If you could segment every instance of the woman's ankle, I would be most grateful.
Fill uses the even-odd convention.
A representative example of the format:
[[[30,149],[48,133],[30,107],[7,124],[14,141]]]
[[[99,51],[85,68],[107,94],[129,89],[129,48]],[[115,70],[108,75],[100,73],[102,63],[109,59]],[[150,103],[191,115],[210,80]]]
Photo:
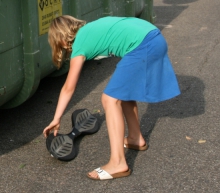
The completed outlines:
[[[130,136],[126,136],[124,139],[124,143],[126,144],[130,144],[134,145],[143,146],[147,143],[146,142],[142,136],[134,137]]]
[[[127,171],[129,168],[127,164],[126,160],[122,161],[110,160],[104,167],[110,168],[118,170],[118,172],[120,172]]]

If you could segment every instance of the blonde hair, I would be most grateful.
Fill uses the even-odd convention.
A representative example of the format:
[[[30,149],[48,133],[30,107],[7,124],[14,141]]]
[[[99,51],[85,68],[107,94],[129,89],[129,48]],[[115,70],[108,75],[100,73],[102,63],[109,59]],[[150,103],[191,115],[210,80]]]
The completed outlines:
[[[48,41],[51,47],[52,51],[52,59],[54,63],[57,67],[58,69],[61,67],[63,58],[68,56],[72,51],[72,45],[75,37],[79,29],[86,24],[86,21],[80,20],[77,19],[71,16],[65,15],[53,19],[50,25],[48,33]],[[65,42],[67,45],[66,51],[64,54],[63,46]]]

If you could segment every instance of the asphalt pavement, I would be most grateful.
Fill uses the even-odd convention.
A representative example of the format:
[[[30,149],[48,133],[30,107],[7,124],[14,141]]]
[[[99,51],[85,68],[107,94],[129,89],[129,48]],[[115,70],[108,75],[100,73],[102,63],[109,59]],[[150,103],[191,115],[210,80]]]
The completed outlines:
[[[169,55],[176,73],[181,90],[181,95],[173,99],[155,104],[139,103],[139,112],[142,132],[149,145],[149,150],[141,152],[126,150],[126,158],[133,174],[129,177],[106,181],[95,181],[87,178],[86,173],[108,162],[110,149],[104,112],[100,100],[102,92],[112,73],[119,58],[112,58],[99,61],[87,61],[82,72],[76,92],[69,105],[63,117],[61,124],[61,133],[68,133],[71,129],[71,114],[75,109],[86,108],[97,117],[101,125],[99,132],[93,135],[81,137],[77,140],[78,157],[69,162],[62,162],[50,157],[45,145],[45,140],[42,134],[43,129],[52,120],[60,90],[65,80],[66,75],[55,78],[48,77],[42,80],[38,90],[33,97],[17,108],[5,110],[0,110],[0,193],[7,193],[110,193],[220,193],[220,187],[220,74],[220,61],[219,57],[220,47],[220,0],[154,0],[154,8],[157,18],[155,25],[160,28],[167,41],[169,48]]]

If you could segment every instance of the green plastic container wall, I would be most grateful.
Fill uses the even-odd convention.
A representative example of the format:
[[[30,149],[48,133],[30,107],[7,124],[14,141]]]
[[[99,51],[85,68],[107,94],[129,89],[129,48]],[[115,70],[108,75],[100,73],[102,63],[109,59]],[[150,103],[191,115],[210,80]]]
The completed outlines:
[[[62,5],[69,1],[53,0],[12,0],[8,1],[6,0],[0,0],[0,26],[4,26],[0,32],[0,108],[13,108],[23,103],[34,94],[38,87],[40,80],[57,70],[51,62],[51,51],[47,39],[47,32],[51,20],[55,17],[63,14],[63,9],[68,15],[68,6],[64,6]]]
[[[18,94],[18,93],[22,87],[24,79],[23,62],[23,47],[22,26],[21,28],[22,22],[20,1],[14,0],[10,1],[0,1],[0,59],[0,106],[8,101]]]
[[[49,25],[52,19],[58,16],[66,14],[71,15],[77,18],[86,20],[88,22],[92,21],[101,17],[110,16],[126,16],[139,17],[154,23],[155,17],[153,13],[153,0],[88,0],[84,1],[80,0],[10,0],[0,0],[0,85],[0,108],[13,108],[23,103],[34,94],[37,89],[41,79],[49,75],[52,76],[58,76],[67,72],[69,68],[69,63],[65,62],[60,70],[56,70],[51,60],[51,50],[47,41],[48,35],[47,33]]]

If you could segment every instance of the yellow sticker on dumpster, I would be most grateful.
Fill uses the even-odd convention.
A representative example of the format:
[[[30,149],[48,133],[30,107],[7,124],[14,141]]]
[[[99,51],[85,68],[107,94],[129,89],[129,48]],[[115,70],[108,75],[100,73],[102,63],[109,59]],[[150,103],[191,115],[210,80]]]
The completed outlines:
[[[57,17],[62,15],[62,0],[37,0],[38,2],[38,6],[39,24],[39,35],[42,35],[48,32],[49,26],[52,20]]]

